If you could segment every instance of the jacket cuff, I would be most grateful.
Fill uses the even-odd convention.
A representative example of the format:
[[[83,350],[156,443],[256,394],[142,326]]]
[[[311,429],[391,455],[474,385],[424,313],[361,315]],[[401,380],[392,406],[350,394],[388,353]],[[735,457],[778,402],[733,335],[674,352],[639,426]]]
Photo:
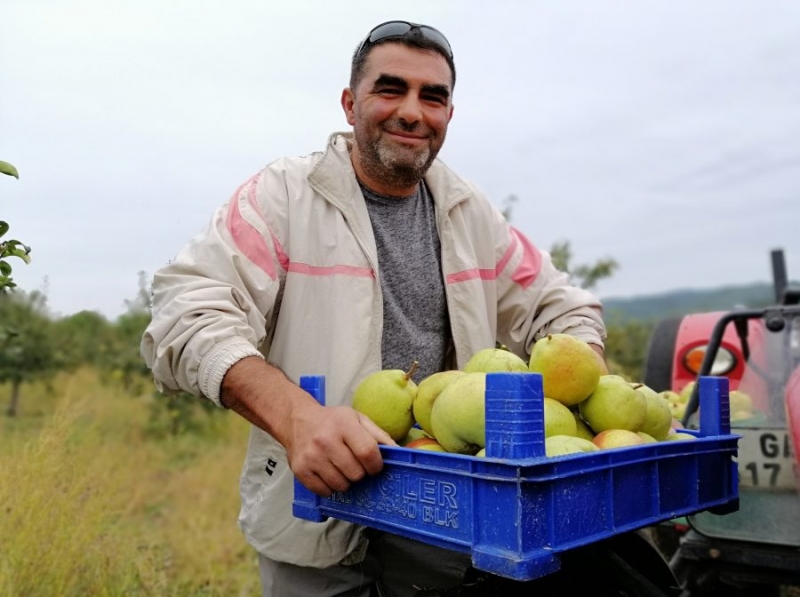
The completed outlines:
[[[217,343],[202,357],[198,369],[198,385],[202,394],[218,406],[224,407],[220,401],[220,391],[223,378],[228,369],[244,358],[251,356],[257,356],[263,359],[263,355],[245,339],[240,337],[229,337]]]

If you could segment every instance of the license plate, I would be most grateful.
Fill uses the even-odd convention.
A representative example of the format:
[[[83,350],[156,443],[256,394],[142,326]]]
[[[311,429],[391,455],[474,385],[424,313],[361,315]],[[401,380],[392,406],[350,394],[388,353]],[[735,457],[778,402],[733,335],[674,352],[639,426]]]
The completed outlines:
[[[771,490],[780,489],[796,489],[794,474],[794,457],[791,442],[787,430],[780,428],[734,428],[732,432],[742,436],[738,443],[738,458],[739,486],[746,487]]]

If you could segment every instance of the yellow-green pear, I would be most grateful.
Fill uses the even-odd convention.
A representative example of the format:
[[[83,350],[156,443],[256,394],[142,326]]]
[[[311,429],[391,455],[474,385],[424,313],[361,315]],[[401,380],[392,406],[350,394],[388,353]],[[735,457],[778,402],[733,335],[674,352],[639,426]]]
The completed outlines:
[[[575,436],[592,441],[595,435],[595,434],[584,420],[580,416],[579,412],[577,411],[577,407],[573,407],[574,410],[571,410],[576,423],[576,431]]]
[[[587,398],[595,389],[602,373],[601,362],[594,350],[585,342],[570,335],[558,333],[545,336],[536,341],[532,349],[529,364],[529,370],[542,375],[544,395],[556,400],[567,406],[578,404]]]
[[[691,440],[695,440],[698,438],[691,434],[683,432],[674,432],[676,433],[671,433],[666,436],[663,441],[676,441]]]
[[[566,406],[555,400],[545,397],[544,400],[544,416],[545,438],[557,435],[567,435],[576,436],[577,432],[577,425],[574,417],[572,413]]]
[[[432,437],[422,429],[418,427],[412,426],[411,428],[404,438],[398,442],[399,445],[404,446],[413,441],[420,439]]]
[[[744,411],[740,410],[738,411],[731,411],[729,419],[731,423],[736,422],[744,421],[750,419],[754,417],[754,413],[750,411]]]
[[[404,446],[411,449],[441,452],[447,452],[434,438],[428,437],[424,437],[413,440]]]
[[[615,375],[603,375],[600,379],[596,388],[589,397],[579,404],[579,411],[581,416],[596,434],[606,430],[617,429],[635,432],[640,430],[645,419],[647,407],[647,401],[643,394],[634,390],[623,377]]]
[[[463,371],[453,370],[449,370],[435,373],[427,377],[418,385],[417,392],[413,405],[413,414],[416,421],[422,429],[430,435],[433,435],[433,431],[430,421],[431,410],[436,399],[442,391],[448,385],[458,377],[465,374]]]
[[[753,402],[751,396],[740,390],[734,390],[729,393],[729,402],[730,412],[753,412]]]
[[[669,407],[672,415],[674,419],[681,420],[683,419],[687,406],[687,404],[680,402],[668,402]]]
[[[419,363],[415,361],[408,373],[401,370],[381,370],[368,375],[358,386],[353,394],[352,407],[368,417],[379,427],[385,431],[396,441],[402,441],[415,423],[412,410],[414,398],[418,388],[411,378]]]
[[[697,383],[695,381],[691,381],[684,386],[679,393],[680,402],[687,405],[690,398],[694,387]]]
[[[468,373],[481,372],[487,373],[496,372],[528,372],[528,367],[524,360],[515,354],[507,350],[499,348],[488,348],[479,351],[472,356],[463,367],[463,371]]]
[[[567,435],[555,435],[545,439],[545,452],[547,457],[551,457],[582,452],[591,452],[598,451],[600,448],[590,441],[583,438]]]
[[[435,401],[431,413],[431,422],[434,437],[448,452],[473,455],[481,448],[485,447],[485,373],[466,373],[450,383],[439,395]]]
[[[645,439],[638,433],[624,429],[607,429],[598,433],[592,442],[601,449],[610,449],[640,445],[645,443]]]
[[[474,455],[474,456],[479,457],[486,457],[486,448],[482,448],[479,450]]]
[[[637,432],[637,434],[643,439],[645,443],[656,443],[659,441],[651,435],[645,432],[641,431]]]
[[[680,394],[671,390],[660,391],[659,394],[660,396],[669,402],[681,403],[681,399]]]
[[[641,384],[632,384],[632,387],[643,394],[646,400],[647,404],[645,419],[640,430],[658,440],[664,439],[670,431],[673,417],[672,411],[667,400],[660,395],[647,385]]]

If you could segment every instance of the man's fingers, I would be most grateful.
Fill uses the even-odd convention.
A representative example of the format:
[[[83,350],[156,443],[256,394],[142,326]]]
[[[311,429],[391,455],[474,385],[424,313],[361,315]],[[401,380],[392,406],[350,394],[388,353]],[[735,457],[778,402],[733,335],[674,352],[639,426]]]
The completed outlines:
[[[362,413],[358,413],[359,419],[361,424],[379,444],[394,446],[398,446],[388,433],[379,427],[368,417]]]
[[[366,432],[345,437],[349,449],[367,474],[374,475],[380,472],[383,467],[383,459],[377,444],[397,446],[391,436],[372,422],[368,417],[359,413],[358,417],[360,428]]]
[[[325,469],[318,472],[308,471],[301,473],[296,473],[297,477],[304,486],[313,492],[323,497],[328,497],[335,491],[346,491],[352,485],[334,466],[330,466]]]

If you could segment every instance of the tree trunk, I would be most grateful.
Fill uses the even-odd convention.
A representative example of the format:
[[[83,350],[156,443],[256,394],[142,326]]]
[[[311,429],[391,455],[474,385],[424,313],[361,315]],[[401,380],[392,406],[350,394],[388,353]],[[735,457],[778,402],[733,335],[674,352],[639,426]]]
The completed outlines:
[[[19,396],[20,394],[21,380],[15,379],[12,381],[11,392],[11,396],[9,405],[6,414],[10,417],[16,416],[18,410]]]

